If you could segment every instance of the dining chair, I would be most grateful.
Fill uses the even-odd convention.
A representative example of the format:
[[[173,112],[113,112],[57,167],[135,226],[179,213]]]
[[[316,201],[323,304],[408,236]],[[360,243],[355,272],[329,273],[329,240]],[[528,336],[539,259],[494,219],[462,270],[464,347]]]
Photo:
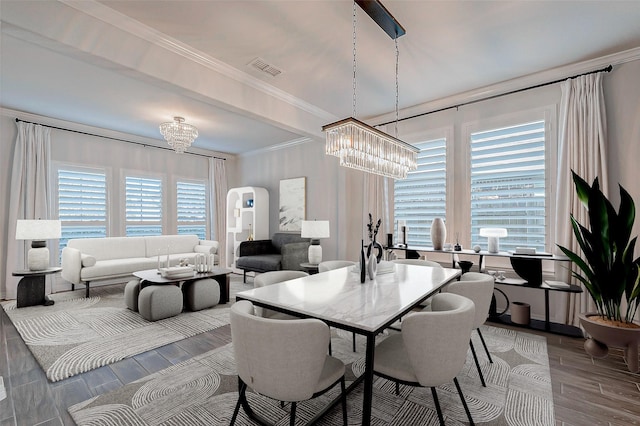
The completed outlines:
[[[490,363],[493,363],[491,356],[483,336],[479,327],[484,324],[488,316],[494,288],[494,277],[485,273],[473,272],[467,272],[461,276],[459,281],[452,282],[447,287],[445,291],[448,293],[454,293],[471,299],[475,305],[475,316],[472,330],[476,330],[481,340]],[[480,378],[482,385],[486,387],[485,381],[478,359],[472,340],[470,339],[469,343]]]
[[[318,264],[318,271],[319,273],[341,268],[355,265],[356,263],[352,261],[344,260],[327,260],[329,261],[324,261]]]
[[[431,311],[422,311],[409,314],[404,319],[401,333],[391,335],[376,346],[374,357],[374,374],[396,383],[396,394],[399,394],[399,384],[430,388],[441,426],[445,424],[436,389],[437,386],[453,381],[457,390],[470,424],[474,424],[470,412],[456,376],[462,369],[465,362],[475,314],[474,302],[467,298],[453,293],[439,293],[432,298]]]
[[[318,273],[326,272],[332,270],[346,267],[355,265],[356,262],[345,260],[331,260],[327,261],[324,261],[318,264]],[[353,333],[352,344],[352,348],[353,352],[356,352],[356,335],[357,334]]]
[[[294,270],[281,270],[277,271],[270,271],[259,274],[254,278],[254,288],[262,287],[298,278],[308,276],[307,272]],[[259,307],[255,307],[256,315],[267,318],[282,319],[295,319],[299,318],[290,315]]]
[[[234,425],[241,405],[248,416],[262,424],[267,424],[266,420],[251,409],[246,394],[247,388],[251,388],[257,395],[271,398],[278,401],[291,403],[290,418],[290,426],[295,424],[297,403],[311,399],[323,394],[340,382],[343,422],[347,425],[347,415],[345,381],[345,366],[343,362],[327,354],[326,349],[330,340],[329,326],[317,319],[282,320],[265,318],[254,315],[254,305],[248,301],[240,301],[233,304],[230,310],[230,321],[232,344],[238,373],[239,395],[230,424]],[[313,418],[310,424],[319,419]]]
[[[424,259],[395,259],[391,261],[398,264],[405,264],[422,266],[441,267],[443,266],[437,262]]]

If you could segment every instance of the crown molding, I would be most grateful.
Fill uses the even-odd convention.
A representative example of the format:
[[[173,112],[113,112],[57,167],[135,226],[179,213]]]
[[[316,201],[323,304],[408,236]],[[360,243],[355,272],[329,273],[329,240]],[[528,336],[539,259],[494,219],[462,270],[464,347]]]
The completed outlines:
[[[298,138],[278,144],[259,149],[244,153],[238,155],[239,158],[242,158],[266,153],[290,148],[294,146],[305,144],[310,142],[314,142],[313,138],[305,137],[301,137],[303,138]]]
[[[240,70],[190,47],[190,46],[168,36],[94,0],[58,0],[63,4],[141,39],[179,55],[189,60],[243,84],[244,84],[297,108],[324,120],[336,119],[334,115],[294,96]]]

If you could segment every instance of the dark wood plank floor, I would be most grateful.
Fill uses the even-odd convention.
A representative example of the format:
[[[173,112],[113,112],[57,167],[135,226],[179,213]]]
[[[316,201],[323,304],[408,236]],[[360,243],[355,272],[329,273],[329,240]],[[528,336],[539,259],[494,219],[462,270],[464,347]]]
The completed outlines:
[[[7,398],[0,402],[0,426],[17,425],[21,426],[42,425],[74,425],[73,421],[65,409],[69,406],[95,396],[118,388],[139,378],[228,343],[231,339],[229,325],[140,355],[55,383],[50,383],[2,309],[0,309],[0,374],[4,379]],[[555,410],[556,424],[565,426],[608,425],[640,425],[640,375],[628,372],[621,350],[612,350],[608,358],[595,360],[586,355],[583,348],[583,339],[559,336],[539,331],[526,330],[547,337]],[[492,323],[491,325],[512,328],[517,326],[500,325]]]

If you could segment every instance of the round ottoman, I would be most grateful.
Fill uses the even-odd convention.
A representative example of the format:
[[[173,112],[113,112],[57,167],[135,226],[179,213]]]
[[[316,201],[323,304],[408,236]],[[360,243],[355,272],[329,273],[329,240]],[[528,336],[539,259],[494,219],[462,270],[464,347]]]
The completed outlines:
[[[177,315],[182,312],[183,304],[183,298],[181,290],[178,286],[168,284],[166,285],[150,285],[145,287],[140,291],[138,299],[138,309],[141,316],[149,321],[155,321]]]
[[[140,279],[133,279],[126,284],[124,291],[125,303],[127,308],[135,312],[138,312],[138,301],[140,289]]]
[[[216,280],[208,278],[207,278],[184,282],[182,286],[182,290],[184,295],[184,304],[185,308],[192,311],[196,311],[212,307],[216,305],[220,302],[220,286]]]

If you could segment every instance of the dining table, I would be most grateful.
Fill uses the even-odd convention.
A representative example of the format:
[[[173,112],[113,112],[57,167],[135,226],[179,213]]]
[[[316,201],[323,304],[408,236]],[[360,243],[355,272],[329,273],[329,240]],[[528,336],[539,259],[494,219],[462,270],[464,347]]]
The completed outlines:
[[[364,373],[348,387],[348,393],[363,382],[363,394],[362,425],[369,425],[371,420],[374,376],[373,372],[376,336],[414,309],[449,283],[461,275],[461,270],[457,269],[384,262],[379,265],[377,275],[372,279],[367,278],[362,284],[358,265],[341,268],[236,293],[236,300],[247,300],[258,306],[302,318],[315,318],[321,320],[330,326],[356,333],[366,337]]]

